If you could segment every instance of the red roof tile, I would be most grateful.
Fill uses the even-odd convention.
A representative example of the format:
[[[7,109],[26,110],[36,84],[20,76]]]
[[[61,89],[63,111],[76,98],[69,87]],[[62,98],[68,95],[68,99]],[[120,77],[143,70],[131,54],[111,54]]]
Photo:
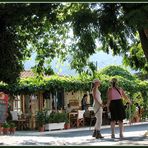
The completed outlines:
[[[34,71],[28,70],[21,72],[20,77],[20,78],[24,78],[33,77],[36,75],[32,72]],[[44,77],[50,77],[52,75],[44,75]],[[67,77],[69,76],[59,75],[59,77]]]
[[[31,70],[27,70],[22,72],[21,73],[20,77],[23,78],[34,77],[35,76],[33,72]]]

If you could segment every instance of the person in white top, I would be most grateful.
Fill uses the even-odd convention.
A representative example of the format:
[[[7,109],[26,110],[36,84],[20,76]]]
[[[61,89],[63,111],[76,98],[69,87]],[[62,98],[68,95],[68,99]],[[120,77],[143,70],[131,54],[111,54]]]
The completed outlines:
[[[97,138],[95,139],[101,138],[105,138],[101,135],[100,131],[102,123],[102,116],[103,108],[102,108],[103,106],[101,98],[101,94],[99,90],[97,89],[99,88],[101,83],[98,79],[94,79],[92,83],[93,84],[92,89],[92,93],[94,101],[93,105],[94,107],[94,111],[96,119],[96,121],[94,131],[92,136],[95,137]]]

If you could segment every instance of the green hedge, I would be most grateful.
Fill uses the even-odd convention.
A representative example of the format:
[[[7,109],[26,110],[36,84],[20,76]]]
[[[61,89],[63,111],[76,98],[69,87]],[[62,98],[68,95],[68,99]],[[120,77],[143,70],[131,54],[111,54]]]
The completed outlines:
[[[78,77],[68,77],[53,75],[47,78],[48,77],[41,79],[35,78],[31,78],[21,79],[17,84],[9,85],[2,83],[0,83],[0,89],[3,90],[7,90],[12,94],[30,94],[35,93],[41,91],[48,91],[63,90],[67,92],[74,91],[91,91],[91,83],[93,79],[93,77],[84,74]],[[148,82],[146,81],[142,81],[137,78],[134,76],[132,76],[128,71],[126,74],[126,70],[123,69],[123,73],[121,67],[114,66],[116,67],[111,66],[103,70],[102,70],[97,73],[96,74],[96,78],[99,78],[101,81],[101,86],[100,90],[102,94],[102,98],[105,99],[107,90],[110,85],[110,81],[112,77],[116,77],[117,78],[119,82],[119,86],[123,87],[124,90],[132,94],[133,94],[139,91],[146,92],[148,91]]]

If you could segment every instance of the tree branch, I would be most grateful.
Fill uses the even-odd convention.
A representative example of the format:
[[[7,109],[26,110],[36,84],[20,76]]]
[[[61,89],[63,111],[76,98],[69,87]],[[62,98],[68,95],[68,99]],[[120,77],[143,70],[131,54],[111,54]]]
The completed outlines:
[[[142,30],[138,30],[141,42],[142,46],[142,48],[146,57],[147,61],[148,59],[148,39],[144,29],[140,29]]]

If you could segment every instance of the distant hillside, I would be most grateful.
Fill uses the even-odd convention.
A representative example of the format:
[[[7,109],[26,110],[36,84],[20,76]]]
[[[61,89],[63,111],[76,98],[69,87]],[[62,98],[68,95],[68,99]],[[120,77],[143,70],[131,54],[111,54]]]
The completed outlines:
[[[122,65],[122,57],[120,56],[112,56],[111,54],[107,54],[101,51],[99,52],[98,52],[90,57],[90,60],[94,62],[97,62],[98,70],[101,68],[105,67],[109,65]],[[77,74],[75,70],[70,70],[70,66],[68,62],[67,61],[62,64],[58,62],[58,60],[57,59],[52,62],[52,67],[54,71],[55,72],[61,75],[75,75]],[[35,61],[34,62],[35,55],[33,55],[31,60],[25,62],[25,70],[28,70],[34,65]],[[134,71],[130,71],[133,73],[134,73]]]

